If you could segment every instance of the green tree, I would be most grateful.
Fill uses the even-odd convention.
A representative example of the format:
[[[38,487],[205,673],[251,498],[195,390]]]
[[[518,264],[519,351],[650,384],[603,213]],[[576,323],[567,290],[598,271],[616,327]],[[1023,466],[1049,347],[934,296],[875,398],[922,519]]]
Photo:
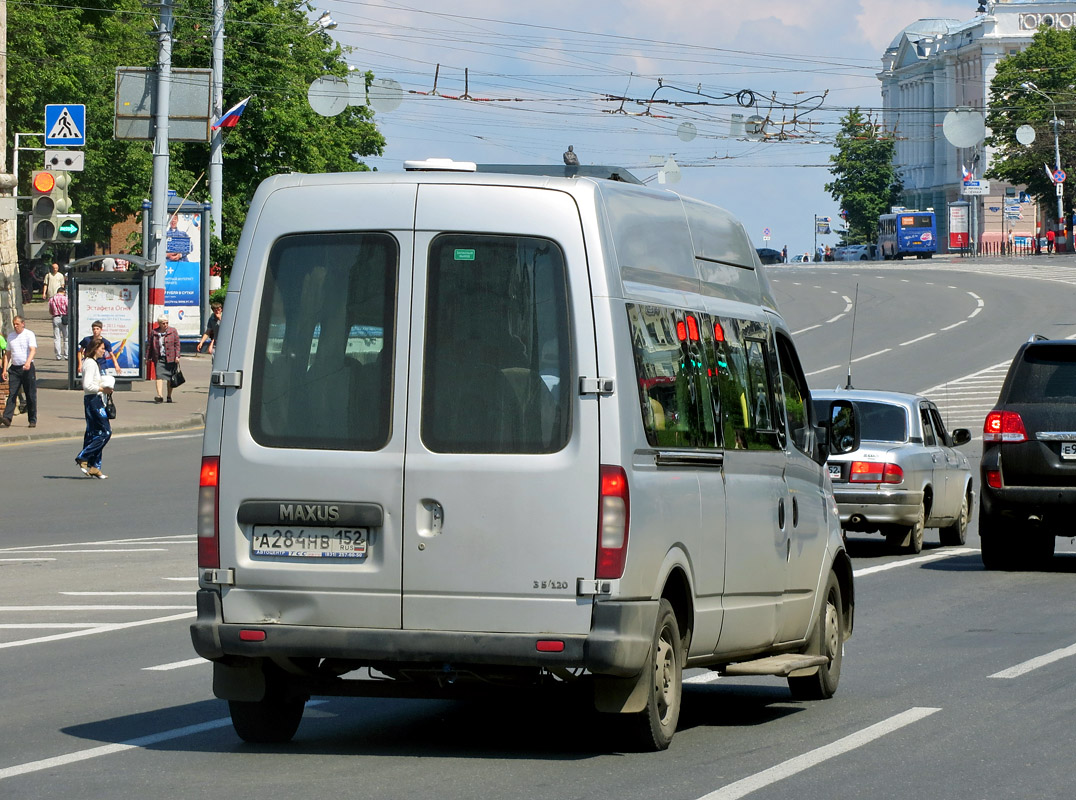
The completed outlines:
[[[1076,147],[1076,128],[1072,113],[1076,100],[1076,30],[1058,30],[1048,27],[1041,27],[1025,50],[1000,61],[991,84],[987,123],[990,133],[984,144],[994,149],[986,177],[1028,187],[1028,192],[1041,198],[1046,207],[1055,208],[1056,198],[1054,186],[1043,167],[1044,163],[1053,169],[1055,163],[1053,119],[1055,107],[1059,119],[1068,123],[1058,128],[1062,167],[1074,167],[1070,157]],[[1022,145],[1015,138],[1015,130],[1026,123],[1035,129],[1035,140],[1029,145]],[[1023,87],[1028,82],[1032,83],[1042,94]],[[1066,206],[1071,208],[1070,199],[1066,199]]]
[[[858,106],[841,119],[841,128],[836,137],[836,153],[830,156],[832,180],[823,187],[845,211],[848,230],[845,236],[845,243],[865,244],[875,241],[878,217],[899,201],[902,185],[893,162],[895,147],[894,138],[861,112]]]
[[[225,24],[224,107],[253,96],[237,127],[227,132],[224,146],[222,230],[211,257],[230,268],[250,197],[262,179],[283,172],[354,171],[368,168],[359,159],[383,152],[384,140],[373,123],[370,109],[353,105],[334,118],[319,117],[309,106],[306,90],[316,77],[349,75],[344,51],[324,33],[314,33],[307,14],[311,6],[260,0],[232,0],[227,6]],[[9,84],[20,88],[9,96],[9,133],[41,131],[46,103],[85,103],[87,107],[86,170],[75,174],[71,195],[84,220],[84,241],[106,245],[112,225],[140,211],[142,200],[151,196],[153,142],[113,140],[115,67],[120,66],[155,66],[157,41],[153,35],[154,15],[137,0],[104,0],[60,6],[45,6],[14,0],[9,3]],[[209,68],[212,58],[212,0],[189,0],[176,8],[172,67]],[[209,143],[174,143],[170,149],[170,188],[194,201],[208,201]]]

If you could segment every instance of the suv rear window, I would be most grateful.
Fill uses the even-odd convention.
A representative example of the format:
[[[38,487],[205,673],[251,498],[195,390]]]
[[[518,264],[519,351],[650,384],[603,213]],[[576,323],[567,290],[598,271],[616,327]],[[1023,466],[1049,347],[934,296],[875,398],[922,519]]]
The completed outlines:
[[[384,447],[389,439],[398,248],[396,240],[386,233],[319,233],[283,237],[272,247],[260,312],[253,368],[250,430],[254,440],[265,446],[341,450],[376,450]]]
[[[1005,401],[1011,403],[1038,403],[1064,401],[1076,401],[1076,345],[1041,344],[1027,347],[1009,382],[1009,393]]]

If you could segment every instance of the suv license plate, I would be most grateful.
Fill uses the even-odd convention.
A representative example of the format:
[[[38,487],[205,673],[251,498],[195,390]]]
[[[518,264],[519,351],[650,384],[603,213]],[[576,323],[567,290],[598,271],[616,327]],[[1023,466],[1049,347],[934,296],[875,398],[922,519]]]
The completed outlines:
[[[290,557],[297,558],[362,558],[367,555],[368,528],[329,528],[323,527],[297,528],[263,525],[255,525],[252,532],[251,551],[254,556]]]
[[[1076,459],[1076,441],[1066,441],[1061,443],[1061,457],[1064,459]]]

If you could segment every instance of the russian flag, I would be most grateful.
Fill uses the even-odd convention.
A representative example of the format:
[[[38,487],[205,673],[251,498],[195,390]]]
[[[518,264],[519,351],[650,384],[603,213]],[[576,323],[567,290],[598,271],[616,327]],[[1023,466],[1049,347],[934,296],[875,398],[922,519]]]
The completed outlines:
[[[224,128],[234,128],[252,96],[249,96],[237,104],[224,113],[216,123],[212,127],[213,130]]]
[[[969,181],[973,179],[973,174],[963,165],[961,165],[962,175],[963,181],[965,182]]]

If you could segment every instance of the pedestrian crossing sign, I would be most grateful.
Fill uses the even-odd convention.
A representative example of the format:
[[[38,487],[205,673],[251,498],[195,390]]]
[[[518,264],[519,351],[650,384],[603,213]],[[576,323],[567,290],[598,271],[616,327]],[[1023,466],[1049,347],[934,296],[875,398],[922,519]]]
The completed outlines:
[[[46,147],[61,146],[86,146],[86,120],[85,105],[79,104],[50,104],[45,106],[45,139],[44,143]]]

